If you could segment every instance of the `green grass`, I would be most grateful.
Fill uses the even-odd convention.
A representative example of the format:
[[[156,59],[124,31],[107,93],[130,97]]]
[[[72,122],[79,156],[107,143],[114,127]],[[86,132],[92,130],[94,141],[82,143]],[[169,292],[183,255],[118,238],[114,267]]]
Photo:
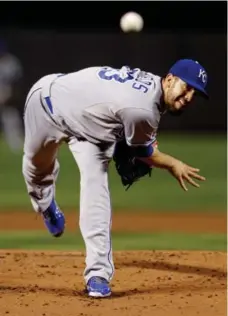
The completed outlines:
[[[145,178],[133,186],[129,191],[125,192],[123,188],[112,164],[110,170],[110,187],[112,199],[112,203],[115,210],[124,209],[132,211],[142,209],[161,211],[209,211],[226,211],[227,185],[226,181],[227,169],[226,170],[227,158],[226,135],[207,135],[199,134],[191,135],[162,133],[158,139],[160,150],[175,156],[193,166],[200,168],[202,173],[208,180],[202,184],[200,190],[191,186],[188,192],[181,190],[177,182],[166,171],[155,169],[151,178]],[[22,153],[15,155],[10,153],[6,145],[0,141],[0,210],[5,210],[18,208],[25,209],[32,208],[27,194],[21,171],[21,163]],[[79,176],[78,169],[71,154],[66,146],[62,146],[59,153],[59,160],[61,164],[61,168],[57,186],[57,198],[60,205],[65,209],[78,208],[79,204]]]
[[[227,239],[226,235],[220,234],[189,234],[171,233],[167,232],[165,233],[141,234],[131,233],[113,233],[113,247],[114,251],[121,250],[197,250],[226,251],[227,249],[226,243]],[[46,234],[46,232],[36,231],[17,231],[13,232],[0,232],[0,249],[15,249],[50,250],[84,250],[84,244],[81,235],[78,233],[73,234],[69,233],[64,234],[61,238],[56,239]]]

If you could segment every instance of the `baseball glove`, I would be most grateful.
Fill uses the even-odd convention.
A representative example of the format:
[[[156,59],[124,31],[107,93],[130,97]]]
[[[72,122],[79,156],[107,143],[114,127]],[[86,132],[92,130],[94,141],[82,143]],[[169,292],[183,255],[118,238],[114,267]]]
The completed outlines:
[[[152,168],[145,163],[136,158],[134,147],[131,147],[127,145],[125,140],[117,143],[115,149],[113,157],[114,163],[115,161],[115,167],[121,179],[122,185],[128,190],[132,184],[139,180],[141,178],[147,175],[151,176],[151,174]]]

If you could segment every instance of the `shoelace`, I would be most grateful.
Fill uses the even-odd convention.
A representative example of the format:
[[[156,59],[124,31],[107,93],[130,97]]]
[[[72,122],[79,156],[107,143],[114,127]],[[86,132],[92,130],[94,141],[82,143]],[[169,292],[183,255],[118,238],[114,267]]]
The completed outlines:
[[[107,282],[104,278],[98,277],[94,277],[93,280],[94,281],[101,284],[103,283],[107,283]]]
[[[59,208],[57,207],[53,212],[49,210],[47,210],[44,212],[43,213],[44,218],[50,220],[52,220],[56,218],[60,218],[62,215],[62,214]]]

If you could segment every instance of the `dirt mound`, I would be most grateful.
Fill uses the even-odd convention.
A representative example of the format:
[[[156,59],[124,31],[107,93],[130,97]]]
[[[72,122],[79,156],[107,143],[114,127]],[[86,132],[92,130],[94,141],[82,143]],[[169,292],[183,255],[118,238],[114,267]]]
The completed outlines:
[[[42,252],[1,250],[0,255],[1,264],[0,269],[0,315],[24,316],[28,315],[47,316],[95,316],[119,315],[124,316],[149,316],[153,315],[160,316],[166,315],[173,316],[183,315],[188,316],[203,315],[212,316],[226,316],[226,282],[227,278],[226,265],[226,253],[218,252],[175,252],[149,251],[133,252],[118,252],[114,253],[116,272],[112,283],[113,297],[101,300],[87,298],[84,292],[83,270],[85,257],[83,252]]]

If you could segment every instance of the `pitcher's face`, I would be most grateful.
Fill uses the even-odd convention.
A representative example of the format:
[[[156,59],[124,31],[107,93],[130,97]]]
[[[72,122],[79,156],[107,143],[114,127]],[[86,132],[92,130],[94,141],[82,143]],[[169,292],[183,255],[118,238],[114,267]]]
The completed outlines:
[[[168,110],[172,112],[183,111],[185,107],[189,105],[193,99],[195,93],[195,89],[189,85],[179,78],[172,75],[173,74],[169,74],[164,78],[163,85],[164,97],[164,101],[166,105]]]

